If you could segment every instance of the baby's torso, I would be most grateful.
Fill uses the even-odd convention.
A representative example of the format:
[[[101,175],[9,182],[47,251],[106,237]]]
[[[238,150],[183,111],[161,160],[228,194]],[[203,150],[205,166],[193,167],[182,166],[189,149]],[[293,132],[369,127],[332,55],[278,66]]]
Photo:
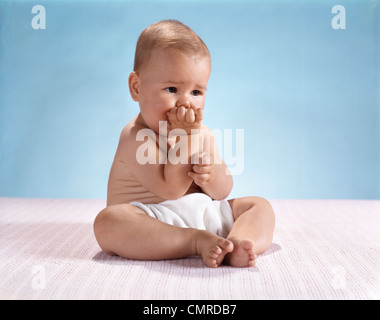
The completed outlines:
[[[166,200],[158,197],[152,193],[137,180],[129,169],[127,164],[123,163],[122,160],[115,157],[110,173],[108,184],[108,198],[107,203],[109,205],[125,203],[129,203],[133,201],[137,201],[146,204],[157,204]],[[186,194],[202,192],[200,188],[193,183]]]
[[[123,142],[121,138],[111,169],[109,177],[108,186],[107,205],[112,205],[116,204],[129,203],[133,201],[137,201],[146,204],[156,204],[166,200],[159,197],[154,194],[141,184],[141,182],[136,178],[127,161],[123,157]],[[196,193],[203,193],[199,186],[193,183],[185,194]],[[127,126],[125,130],[128,130]]]
[[[126,164],[122,160],[115,157],[114,161],[111,168],[108,184],[108,197],[107,201],[108,205],[118,204],[123,203],[128,203],[132,201],[139,201],[145,203],[158,203],[163,201],[151,193],[145,188],[136,180]]]

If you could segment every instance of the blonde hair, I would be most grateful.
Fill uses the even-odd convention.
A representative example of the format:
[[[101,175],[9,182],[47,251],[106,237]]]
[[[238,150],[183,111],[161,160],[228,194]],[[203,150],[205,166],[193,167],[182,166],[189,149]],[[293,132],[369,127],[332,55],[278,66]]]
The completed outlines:
[[[149,26],[141,33],[137,42],[134,63],[134,71],[138,72],[144,64],[148,62],[154,49],[160,48],[165,50],[166,49],[177,50],[183,53],[190,54],[194,54],[207,57],[211,60],[210,54],[208,48],[202,40],[191,28],[176,20],[163,20]]]

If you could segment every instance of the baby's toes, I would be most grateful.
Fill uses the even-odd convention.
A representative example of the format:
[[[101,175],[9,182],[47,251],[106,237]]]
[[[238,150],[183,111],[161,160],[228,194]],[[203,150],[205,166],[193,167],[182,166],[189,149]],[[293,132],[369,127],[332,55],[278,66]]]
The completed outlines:
[[[242,248],[248,251],[249,252],[253,252],[254,245],[253,241],[249,240],[241,240],[240,244]]]
[[[205,260],[206,265],[211,268],[216,268],[220,265],[217,263],[217,259],[209,257],[207,260],[206,262]]]
[[[204,116],[204,112],[202,108],[198,108],[196,111],[195,118],[195,122],[200,122],[202,121]]]
[[[168,119],[170,123],[176,123],[177,121],[177,114],[178,108],[176,107],[174,108],[173,108],[167,113]]]
[[[254,255],[250,256],[248,263],[248,266],[252,267],[256,265],[257,257],[257,255],[256,254],[252,254]]]
[[[230,241],[226,239],[220,238],[217,243],[218,245],[221,249],[226,251],[226,253],[232,252],[234,248],[233,243]]]
[[[241,243],[242,248],[245,249],[248,255],[248,260],[247,265],[248,267],[252,267],[255,266],[257,257],[256,253],[254,251],[254,244],[252,241],[248,240],[243,240]]]
[[[222,252],[222,250],[218,247],[216,247],[216,248],[210,251],[209,256],[209,257],[213,259],[217,259],[219,257]]]
[[[177,117],[178,122],[183,123],[185,120],[186,112],[186,108],[183,106],[182,106],[178,108]]]
[[[253,260],[249,260],[247,264],[247,267],[254,267],[256,265],[256,261],[254,258]]]
[[[193,109],[191,108],[189,108],[186,113],[186,122],[191,124],[194,123],[195,119],[195,114]]]

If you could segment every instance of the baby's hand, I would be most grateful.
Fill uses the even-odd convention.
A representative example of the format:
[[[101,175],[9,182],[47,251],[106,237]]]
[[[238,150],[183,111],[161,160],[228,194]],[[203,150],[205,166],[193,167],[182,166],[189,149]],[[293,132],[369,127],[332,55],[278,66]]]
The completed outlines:
[[[203,187],[213,182],[215,178],[215,167],[213,162],[210,158],[210,155],[204,155],[200,160],[200,164],[194,164],[192,168],[193,171],[189,172],[188,175],[193,179],[194,183],[201,187]]]
[[[191,108],[187,108],[183,106],[178,107],[174,107],[167,113],[169,122],[172,130],[177,129],[181,129],[185,130],[187,134],[191,134],[191,129],[200,129],[204,114],[201,108],[196,109]]]

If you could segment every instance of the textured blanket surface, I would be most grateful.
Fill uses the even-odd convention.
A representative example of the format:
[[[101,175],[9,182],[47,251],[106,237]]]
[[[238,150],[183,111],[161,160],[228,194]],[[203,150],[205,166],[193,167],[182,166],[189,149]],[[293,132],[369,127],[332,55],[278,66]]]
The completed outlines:
[[[0,198],[0,299],[218,299],[380,299],[380,201],[328,200],[271,200],[276,216],[276,228],[273,243],[267,251],[259,257],[255,268],[238,269],[225,266],[215,269],[207,268],[199,257],[166,261],[134,261],[109,256],[102,252],[96,243],[92,228],[92,223],[96,215],[105,205],[105,200],[36,199]]]

